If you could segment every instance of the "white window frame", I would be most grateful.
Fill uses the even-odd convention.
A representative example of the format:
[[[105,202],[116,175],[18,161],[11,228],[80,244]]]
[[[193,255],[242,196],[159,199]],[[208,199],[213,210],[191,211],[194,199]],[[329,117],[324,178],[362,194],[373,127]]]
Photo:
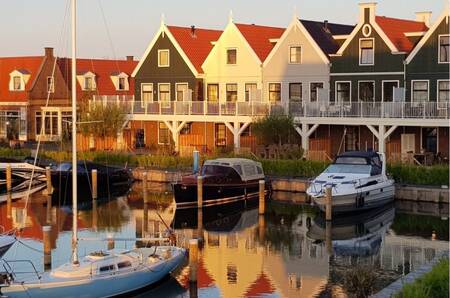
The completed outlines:
[[[158,121],[157,124],[157,130],[158,144],[161,145],[170,145],[170,130],[167,126],[167,124],[163,121]],[[167,129],[168,133],[168,143],[164,143],[160,142],[160,125],[161,123],[165,125]],[[144,136],[145,138],[145,134],[144,133]],[[145,131],[143,132],[145,133]]]
[[[170,106],[171,100],[171,83],[167,82],[161,82],[163,83],[158,83],[158,89],[157,94],[158,92],[158,102],[161,103],[165,103],[164,107],[166,107]],[[162,101],[160,98],[160,86],[162,85],[168,85],[169,87],[169,91],[168,96],[169,100],[167,101]]]
[[[9,91],[24,91],[25,89],[25,83],[23,77],[24,76],[18,75],[13,75],[12,78],[12,90]],[[15,78],[19,78],[20,82],[20,86],[19,87],[21,88],[16,89],[15,86]]]
[[[417,82],[427,82],[427,102],[431,99],[429,98],[430,86],[430,81],[425,79],[418,79],[416,80],[411,80],[411,92],[410,90],[411,97],[410,99],[411,103],[420,103],[420,101],[415,101],[413,95],[414,97],[414,83]]]
[[[283,83],[279,81],[274,81],[272,82],[268,82],[267,85],[267,99],[269,103],[282,103],[283,101]],[[280,84],[280,99],[281,100],[272,102],[270,99],[270,85],[272,84]]]
[[[141,83],[141,107],[144,108],[145,108],[145,105],[143,97],[144,90],[143,86],[146,85],[150,85],[152,89],[152,101],[150,102],[154,102],[154,95],[155,97],[154,90],[154,84],[152,83]],[[147,103],[148,105],[148,102]]]
[[[384,83],[387,82],[385,83],[392,82],[396,82],[397,84],[397,88],[400,88],[400,81],[398,80],[382,80],[381,83],[381,101],[384,102]],[[392,91],[393,93],[393,90]]]
[[[225,86],[225,102],[228,103],[233,103],[233,101],[228,101],[228,86],[236,86],[236,101],[234,103],[240,102],[239,101],[239,84],[237,82],[234,82],[230,83],[226,83]],[[233,90],[232,92],[234,92]]]
[[[54,77],[52,76],[47,76],[46,80],[47,86],[47,93],[54,93],[55,87],[54,81]],[[51,88],[49,88],[49,79],[51,79]]]
[[[125,76],[121,76],[119,75],[117,79],[117,91],[128,91],[127,77]],[[124,84],[123,88],[120,88],[120,80],[122,79],[124,80]]]
[[[95,91],[96,89],[95,75],[84,75],[83,78],[83,83],[82,90],[85,91]],[[86,84],[86,80],[88,79],[91,79],[91,88],[87,88]]]
[[[303,50],[301,45],[290,45],[288,48],[288,64],[292,64],[294,65],[298,64],[302,64],[303,56]],[[292,62],[291,59],[291,49],[294,48],[300,48],[300,61],[298,62]]]
[[[257,97],[256,99],[258,92],[258,86],[257,82],[245,82],[244,85],[244,98],[245,102],[254,102],[258,101]],[[246,95],[247,91],[247,85],[255,85],[256,87],[256,94],[254,94],[255,99],[254,97],[253,99],[251,98],[252,94],[249,94],[249,100],[247,101]]]
[[[323,81],[310,81],[309,83],[308,81],[309,95],[309,102],[313,102],[311,100],[311,84],[315,84],[320,83],[323,85],[322,89],[325,89],[325,82]],[[319,102],[318,96],[315,102]]]
[[[238,49],[234,47],[230,47],[232,48],[226,48],[226,65],[229,66],[234,66],[238,64]],[[228,63],[228,51],[230,50],[235,50],[236,54],[235,61],[234,65],[233,63]]]
[[[374,38],[360,38],[359,41],[359,62],[359,66],[373,66],[375,63],[375,42]],[[372,46],[373,44],[372,53],[372,63],[361,63],[361,57],[362,51],[361,46],[361,42],[367,40],[372,40]]]
[[[37,137],[41,135],[41,131],[45,136],[45,130],[42,130],[42,128],[44,125],[44,118],[45,118],[41,110],[37,110],[39,111],[35,111],[34,124],[35,122],[35,133],[36,137]],[[37,128],[37,118],[39,117],[41,122],[41,127]],[[39,130],[39,134],[38,132]],[[38,115],[39,113],[39,116]]]
[[[349,83],[349,101],[347,102],[342,101],[342,103],[349,103],[349,105],[352,101],[352,81],[335,81],[335,88],[334,93],[335,97],[334,99],[335,103],[339,103],[337,97],[338,93],[338,89],[337,87],[339,83]]]
[[[450,85],[450,79],[439,79],[438,81],[437,79],[436,92],[436,102],[440,103],[438,102],[440,102],[439,97],[439,83],[442,82],[449,82]]]
[[[439,34],[438,37],[438,57],[437,55],[438,64],[449,64],[450,62],[450,58],[449,56],[449,61],[447,62],[441,62],[440,59],[440,47],[441,49],[440,43],[441,37],[446,36],[450,36],[450,34]]]
[[[359,80],[357,81],[358,87],[358,102],[362,102],[361,98],[360,97],[360,83],[373,83],[373,101],[371,102],[375,102],[376,100],[376,82],[375,80]]]
[[[178,101],[177,96],[178,91],[177,89],[179,85],[186,85],[187,87],[187,91],[184,95],[183,93],[183,98],[182,102],[187,101],[188,101],[188,98],[187,98],[189,91],[189,86],[188,82],[177,82],[179,83],[175,83],[175,101]]]
[[[166,67],[170,67],[170,50],[168,49],[159,49],[158,52],[158,59],[157,57],[158,63],[158,67],[162,68]],[[162,53],[163,52],[167,52],[167,65],[165,65],[161,64],[160,53]]]

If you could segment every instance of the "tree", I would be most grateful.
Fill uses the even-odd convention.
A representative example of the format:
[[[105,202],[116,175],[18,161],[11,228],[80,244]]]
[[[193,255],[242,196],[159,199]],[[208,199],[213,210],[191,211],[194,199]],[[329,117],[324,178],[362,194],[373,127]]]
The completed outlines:
[[[252,124],[252,131],[256,136],[262,143],[267,145],[272,144],[276,144],[280,145],[284,144],[289,143],[295,139],[296,133],[294,126],[293,118],[289,116],[278,114],[272,114],[259,119]]]
[[[116,137],[118,133],[122,130],[123,125],[125,124],[127,111],[126,106],[116,103],[109,103],[107,104],[91,102],[92,103],[82,106],[80,118],[81,121],[80,128],[81,133],[86,136],[103,137]]]

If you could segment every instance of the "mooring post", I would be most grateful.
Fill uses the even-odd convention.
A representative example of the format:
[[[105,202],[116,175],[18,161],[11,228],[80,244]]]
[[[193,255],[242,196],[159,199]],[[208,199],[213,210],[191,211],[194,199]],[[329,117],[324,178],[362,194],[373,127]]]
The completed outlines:
[[[51,214],[52,208],[52,200],[51,196],[47,196],[46,205],[46,218],[47,224],[51,224],[52,222],[52,212]]]
[[[326,232],[325,236],[326,248],[329,255],[333,254],[332,253],[332,225],[331,221],[326,221]]]
[[[43,236],[44,256],[44,267],[45,269],[49,269],[51,266],[51,226],[43,226],[42,230],[43,232]]]
[[[197,198],[198,208],[202,208],[203,206],[203,176],[197,176]]]
[[[327,185],[326,188],[325,198],[326,210],[326,219],[327,221],[331,221],[332,219],[332,187],[331,185]]]
[[[9,163],[6,167],[6,180],[7,192],[10,192],[12,188],[12,169],[10,164]]]
[[[107,245],[107,249],[109,250],[113,250],[115,246],[114,239],[113,240],[112,236],[108,236]]]
[[[189,274],[189,278],[190,282],[197,282],[197,278],[198,258],[198,239],[191,239],[189,242],[189,267],[190,269]]]
[[[203,210],[202,208],[198,208],[197,213],[197,239],[198,239],[201,246],[203,245]]]
[[[264,215],[260,214],[258,218],[258,233],[260,244],[261,245],[265,244],[264,243],[265,237],[265,219]]]
[[[265,213],[265,180],[259,180],[259,214],[262,215]]]
[[[95,200],[98,198],[98,174],[96,169],[93,169],[91,173],[92,187],[92,199]]]
[[[95,232],[97,231],[98,225],[98,220],[97,203],[98,205],[97,200],[93,200],[92,205],[92,227]]]
[[[193,153],[193,173],[198,173],[199,169],[199,152],[198,150],[194,150]]]
[[[12,196],[11,192],[8,192],[7,195],[7,218],[10,219],[12,218]]]
[[[48,165],[45,169],[46,173],[46,183],[47,187],[46,192],[47,195],[51,195],[53,191],[51,177],[51,169]]]
[[[148,201],[147,189],[147,185],[148,173],[146,172],[145,171],[142,175],[143,191],[143,199],[144,203],[147,203]]]

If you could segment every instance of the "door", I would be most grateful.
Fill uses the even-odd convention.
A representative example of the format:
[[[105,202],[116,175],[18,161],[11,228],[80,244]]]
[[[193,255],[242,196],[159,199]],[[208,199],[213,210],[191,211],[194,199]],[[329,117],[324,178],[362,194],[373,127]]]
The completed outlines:
[[[415,153],[415,134],[401,134],[401,152],[402,154],[411,153]]]
[[[145,146],[145,134],[144,129],[136,129],[135,138],[135,148],[144,148]]]

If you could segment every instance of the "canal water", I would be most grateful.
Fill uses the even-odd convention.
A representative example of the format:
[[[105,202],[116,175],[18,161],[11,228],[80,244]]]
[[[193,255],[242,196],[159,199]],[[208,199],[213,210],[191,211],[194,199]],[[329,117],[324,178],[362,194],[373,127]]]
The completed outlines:
[[[79,207],[78,224],[80,238],[125,238],[150,237],[164,233],[167,224],[175,229],[178,245],[186,245],[190,238],[202,238],[197,284],[191,285],[188,278],[189,269],[187,265],[178,272],[158,285],[135,295],[141,297],[351,297],[364,295],[379,290],[393,281],[424,264],[448,249],[448,205],[400,202],[374,211],[336,218],[331,223],[326,223],[318,210],[305,203],[292,203],[288,200],[269,200],[265,216],[259,216],[256,205],[222,207],[212,210],[206,209],[202,212],[176,210],[170,190],[166,184],[153,184],[144,205],[141,186],[136,184],[128,195],[94,203],[86,203]],[[0,223],[5,230],[23,227],[20,233],[20,239],[4,256],[5,260],[24,259],[32,260],[39,272],[45,270],[43,250],[43,226],[51,226],[51,266],[57,266],[70,260],[72,212],[70,206],[63,206],[40,192],[34,194],[26,211],[24,199],[0,205]],[[79,242],[79,251],[81,255],[108,248],[111,242],[91,240]],[[129,248],[146,243],[131,241],[115,241],[115,248]]]

